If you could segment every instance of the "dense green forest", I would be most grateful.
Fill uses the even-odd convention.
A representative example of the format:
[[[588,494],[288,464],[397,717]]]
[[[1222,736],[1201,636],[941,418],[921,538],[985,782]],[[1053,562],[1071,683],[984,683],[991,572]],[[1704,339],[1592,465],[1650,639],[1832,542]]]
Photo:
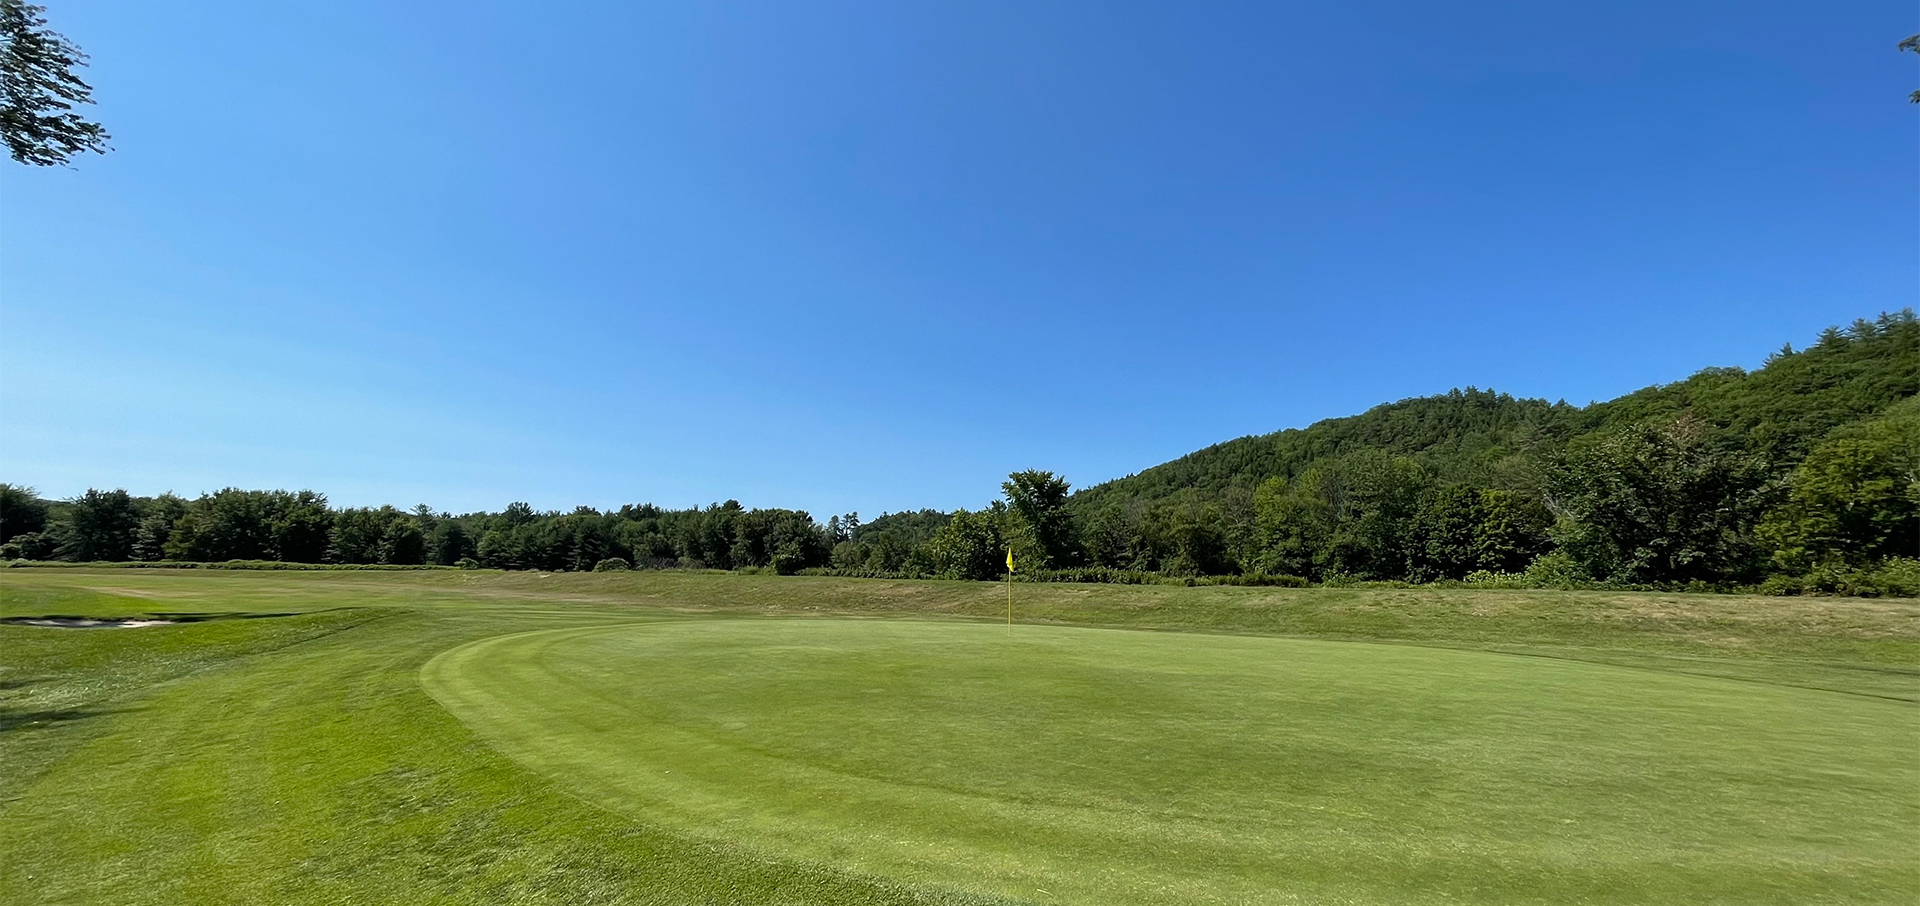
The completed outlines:
[[[1308,577],[1431,580],[1525,571],[1617,585],[1749,584],[1772,578],[1776,588],[1793,588],[1792,577],[1830,587],[1892,558],[1920,555],[1914,473],[1920,469],[1920,413],[1912,399],[1920,383],[1920,323],[1906,310],[1826,331],[1807,349],[1782,348],[1757,371],[1710,367],[1685,380],[1584,407],[1470,389],[1379,406],[1361,415],[1216,445],[1138,474],[1082,490],[1071,501],[1092,564],[1156,570],[1270,572]]]
[[[1825,331],[1808,349],[1783,348],[1756,371],[1724,367],[1585,407],[1469,389],[1382,405],[1359,415],[1222,443],[1134,475],[1074,492],[1063,478],[1040,470],[1013,473],[997,499],[978,510],[901,512],[863,522],[852,512],[819,522],[807,511],[746,508],[736,501],[677,511],[647,504],[543,513],[517,502],[499,512],[456,515],[427,508],[334,508],[316,492],[223,490],[193,499],[92,490],[75,500],[45,501],[26,488],[0,484],[0,559],[92,561],[273,561],[350,564],[431,564],[542,570],[698,568],[986,579],[1004,575],[1007,552],[1030,578],[1085,581],[1448,582],[1524,586],[1680,587],[1914,595],[1920,585],[1920,325],[1911,309]]]

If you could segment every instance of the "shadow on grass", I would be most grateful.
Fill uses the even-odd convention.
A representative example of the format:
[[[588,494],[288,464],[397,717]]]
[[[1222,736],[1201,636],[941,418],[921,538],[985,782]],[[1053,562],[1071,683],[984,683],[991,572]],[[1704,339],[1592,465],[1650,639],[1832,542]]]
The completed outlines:
[[[256,619],[286,617],[305,615],[316,611],[301,611],[297,612],[209,612],[205,613],[191,612],[149,612],[147,616],[167,619],[174,622],[196,622],[231,619]]]
[[[52,614],[36,616],[19,616],[0,618],[0,625],[20,625],[59,628],[114,628],[136,623],[142,625],[179,624],[229,620],[245,620],[299,616],[309,612],[148,612],[132,617],[91,617],[67,614]]]
[[[75,708],[36,710],[16,710],[0,708],[0,734],[39,729],[46,729],[91,718],[118,713],[117,709],[97,709]]]

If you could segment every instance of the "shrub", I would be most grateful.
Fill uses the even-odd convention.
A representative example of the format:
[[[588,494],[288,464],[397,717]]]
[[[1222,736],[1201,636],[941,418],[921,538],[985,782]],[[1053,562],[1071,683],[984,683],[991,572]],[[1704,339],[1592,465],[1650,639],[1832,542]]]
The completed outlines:
[[[1573,559],[1566,552],[1556,551],[1539,556],[1522,572],[1505,572],[1478,570],[1467,574],[1460,583],[1466,587],[1489,589],[1545,589],[1562,590],[1587,589],[1603,587],[1586,579]]]
[[[1037,569],[1016,573],[1014,577],[1016,581],[1037,582],[1090,583],[1113,584],[1178,584],[1178,580],[1169,578],[1158,573],[1105,567],[1072,567],[1060,569]]]
[[[591,570],[595,572],[627,571],[631,569],[630,564],[625,559],[618,557],[610,557],[597,561]]]
[[[1321,585],[1330,588],[1407,588],[1414,587],[1411,583],[1397,580],[1369,580],[1352,573],[1334,571],[1325,576]]]
[[[1569,553],[1554,551],[1536,558],[1521,574],[1527,583],[1525,587],[1566,590],[1591,587],[1591,583],[1585,579],[1580,567]]]
[[[896,579],[908,578],[905,573],[861,566],[852,567],[811,567],[800,570],[795,574],[805,576],[853,578]]]
[[[1800,576],[1778,575],[1770,577],[1757,588],[1763,594],[1788,595],[1815,594],[1861,597],[1920,597],[1920,559],[1894,557],[1859,568],[1852,568],[1834,560],[1821,565]]]
[[[1872,572],[1875,580],[1887,596],[1920,597],[1920,559],[1905,557],[1889,558]]]
[[[1486,570],[1477,570],[1467,574],[1460,583],[1466,587],[1494,589],[1523,589],[1540,587],[1532,584],[1525,572],[1501,572]]]
[[[1768,577],[1755,588],[1760,595],[1787,596],[1800,595],[1806,593],[1806,583],[1802,577],[1782,574],[1777,574]]]
[[[480,562],[472,557],[462,557],[454,564],[457,568],[465,570],[473,570],[481,568]]]
[[[44,561],[52,559],[59,547],[58,540],[50,534],[38,532],[31,532],[15,536],[0,547],[0,559]]]
[[[1310,581],[1300,576],[1284,574],[1271,574],[1256,572],[1243,575],[1233,575],[1219,576],[1204,580],[1205,584],[1216,585],[1266,587],[1304,588],[1311,585]]]
[[[793,540],[786,540],[777,544],[771,555],[769,565],[777,575],[793,575],[808,566],[809,557],[802,544]]]

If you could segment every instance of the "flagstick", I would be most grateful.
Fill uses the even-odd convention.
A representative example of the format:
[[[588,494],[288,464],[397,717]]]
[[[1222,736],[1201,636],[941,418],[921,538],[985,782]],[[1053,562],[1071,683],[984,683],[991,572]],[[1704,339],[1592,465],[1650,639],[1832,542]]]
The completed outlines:
[[[1007,601],[1006,605],[1007,635],[1011,637],[1011,581],[1014,569],[1014,557],[1010,548],[1007,555],[1007,574],[1006,585]]]

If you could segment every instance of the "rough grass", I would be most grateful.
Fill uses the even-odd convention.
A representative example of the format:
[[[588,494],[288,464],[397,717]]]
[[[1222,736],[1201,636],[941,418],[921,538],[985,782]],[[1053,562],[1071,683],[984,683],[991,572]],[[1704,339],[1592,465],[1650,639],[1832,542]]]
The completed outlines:
[[[584,798],[574,780],[527,768],[450,714],[421,688],[420,669],[437,654],[508,633],[667,619],[845,616],[982,621],[1000,620],[1004,588],[984,584],[682,574],[290,573],[6,570],[0,573],[0,615],[136,616],[147,613],[298,614],[137,629],[62,630],[0,625],[0,903],[378,903],[916,903],[984,901],[994,890],[1044,902],[1068,893],[982,885],[800,850],[743,834],[718,842],[674,814]],[[1428,658],[1433,648],[1469,648],[1634,669],[1569,665],[1641,687],[1753,690],[1754,701],[1836,701],[1831,718],[1863,708],[1888,709],[1857,754],[1920,759],[1920,609],[1913,602],[1520,591],[1015,586],[1017,619],[1029,623],[1395,643]],[[1912,902],[1920,880],[1910,872],[1882,875],[1881,830],[1903,831],[1904,865],[1920,858],[1912,782],[1895,768],[1866,772],[1842,758],[1805,773],[1799,801],[1816,814],[1781,813],[1781,824],[1831,827],[1805,848],[1809,864],[1823,858],[1834,902]],[[1767,851],[1751,846],[1719,866],[1700,849],[1669,852],[1668,867],[1691,865],[1693,887],[1627,888],[1613,902],[1671,902],[1680,890],[1701,901],[1808,902],[1820,899],[1815,888],[1760,884],[1749,868]],[[1902,786],[1837,825],[1817,811],[1876,783]],[[1454,889],[1465,902],[1511,902],[1518,887],[1491,884]],[[1531,870],[1524,855],[1490,846],[1477,863],[1522,875]],[[1318,902],[1416,902],[1388,884]],[[1729,753],[1770,738],[1752,729],[1724,734]],[[1718,805],[1696,798],[1700,826],[1714,827]],[[1255,885],[1285,894],[1284,875]]]

